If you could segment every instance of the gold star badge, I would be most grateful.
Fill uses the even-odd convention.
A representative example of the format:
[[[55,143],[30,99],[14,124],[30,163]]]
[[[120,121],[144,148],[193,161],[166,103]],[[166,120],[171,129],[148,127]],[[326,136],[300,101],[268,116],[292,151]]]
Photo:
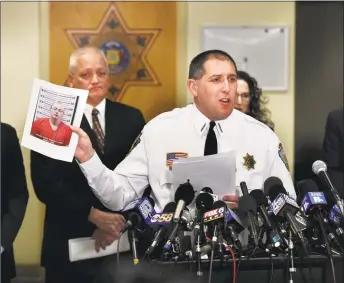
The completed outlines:
[[[125,21],[115,3],[111,3],[108,9],[105,13],[98,26],[93,29],[75,28],[70,28],[65,31],[74,48],[89,46],[97,46],[103,50],[107,58],[109,65],[110,76],[109,99],[115,101],[120,101],[125,91],[129,86],[148,85],[152,86],[161,84],[150,65],[147,59],[147,54],[151,48],[160,31],[159,29],[147,29],[141,28],[132,29],[128,27]]]
[[[255,159],[254,161],[254,156],[247,153],[246,154],[243,158],[244,160],[244,164],[242,165],[248,169],[246,170],[254,169],[254,167],[256,163]]]

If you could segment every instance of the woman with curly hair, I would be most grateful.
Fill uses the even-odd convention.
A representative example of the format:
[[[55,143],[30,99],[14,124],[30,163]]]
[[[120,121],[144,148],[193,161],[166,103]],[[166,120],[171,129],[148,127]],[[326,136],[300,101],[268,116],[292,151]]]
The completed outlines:
[[[268,100],[262,96],[262,89],[258,87],[258,84],[255,78],[252,77],[247,73],[243,71],[238,71],[237,76],[238,76],[237,99],[235,106],[235,110],[236,109],[256,119],[270,127],[274,131],[274,123],[270,119],[270,111],[264,107]]]

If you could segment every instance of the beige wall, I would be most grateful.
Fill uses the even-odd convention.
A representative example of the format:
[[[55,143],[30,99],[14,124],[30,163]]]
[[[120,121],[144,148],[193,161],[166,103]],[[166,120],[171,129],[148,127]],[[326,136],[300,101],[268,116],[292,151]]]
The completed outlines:
[[[284,145],[290,164],[293,164],[294,136],[294,66],[295,3],[291,2],[277,3],[271,2],[243,3],[192,3],[180,2],[178,6],[178,66],[178,79],[177,84],[178,92],[177,103],[179,107],[191,102],[191,96],[187,93],[186,86],[187,71],[189,62],[201,49],[200,43],[201,25],[219,24],[224,25],[228,24],[286,25],[290,26],[290,87],[288,93],[268,93],[270,99],[269,108],[272,112],[272,118],[276,125],[276,131]],[[11,124],[17,129],[18,135],[21,140],[30,94],[31,83],[34,77],[49,80],[49,67],[48,57],[49,47],[49,8],[48,3],[36,3],[9,2],[1,4],[1,120]],[[30,200],[22,228],[15,242],[15,251],[17,263],[38,263],[40,258],[44,206],[39,203],[35,196],[30,179],[28,149],[22,148],[30,193]]]
[[[41,56],[40,39],[40,11],[41,3],[34,3],[7,2],[1,4],[1,121],[8,123],[16,128],[19,139],[21,139],[25,121],[30,96],[30,92],[33,78],[36,77],[45,79],[47,77],[41,74],[41,61],[45,58]],[[44,208],[37,199],[33,191],[30,176],[30,169],[29,150],[22,147],[30,196],[28,206],[23,225],[15,242],[15,256],[18,263],[39,263],[40,259],[40,248],[42,237],[42,221]]]

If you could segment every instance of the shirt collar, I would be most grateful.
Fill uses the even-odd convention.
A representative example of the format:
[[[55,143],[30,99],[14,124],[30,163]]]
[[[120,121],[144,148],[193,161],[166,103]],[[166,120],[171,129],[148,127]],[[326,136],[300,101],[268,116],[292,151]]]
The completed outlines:
[[[104,99],[95,107],[89,104],[86,104],[85,109],[85,111],[83,112],[89,113],[91,115],[93,108],[95,108],[100,112],[98,113],[102,116],[105,116],[105,109],[106,103],[106,99]]]
[[[192,104],[191,107],[192,115],[191,115],[193,122],[194,127],[197,133],[201,136],[209,129],[209,125],[210,121],[206,116],[199,111],[195,104]],[[228,118],[224,120],[215,121],[216,125],[217,132],[218,132],[220,136],[224,134],[224,124],[225,122]]]

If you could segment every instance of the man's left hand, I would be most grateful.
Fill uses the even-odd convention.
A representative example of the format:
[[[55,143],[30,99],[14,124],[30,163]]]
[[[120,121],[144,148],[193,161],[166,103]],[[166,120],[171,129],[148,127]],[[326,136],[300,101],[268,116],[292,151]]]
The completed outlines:
[[[101,229],[96,229],[93,234],[92,237],[95,241],[95,248],[96,252],[99,252],[101,247],[104,250],[106,250],[106,247],[112,244],[112,243],[118,238],[110,234],[100,230]]]

